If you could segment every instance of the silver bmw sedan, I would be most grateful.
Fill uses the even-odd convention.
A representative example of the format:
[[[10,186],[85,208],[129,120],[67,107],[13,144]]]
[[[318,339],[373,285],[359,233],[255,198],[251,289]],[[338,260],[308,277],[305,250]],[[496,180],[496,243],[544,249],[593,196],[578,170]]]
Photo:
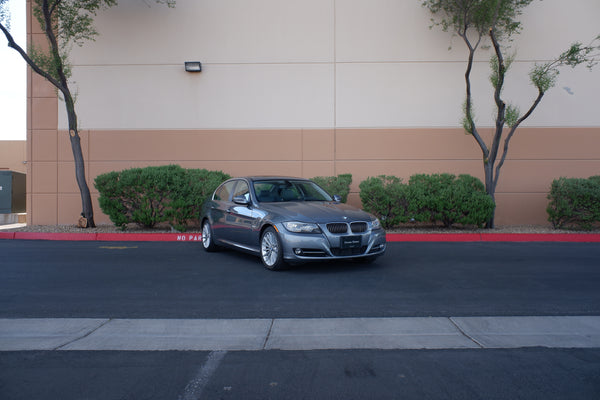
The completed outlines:
[[[265,267],[271,270],[281,269],[291,264],[309,261],[332,259],[355,259],[369,262],[384,254],[386,247],[386,235],[377,218],[357,208],[341,203],[338,195],[333,197],[311,180],[291,177],[268,177],[257,176],[230,179],[219,186],[205,205],[201,216],[203,248],[207,251],[214,251],[223,246],[259,255]]]

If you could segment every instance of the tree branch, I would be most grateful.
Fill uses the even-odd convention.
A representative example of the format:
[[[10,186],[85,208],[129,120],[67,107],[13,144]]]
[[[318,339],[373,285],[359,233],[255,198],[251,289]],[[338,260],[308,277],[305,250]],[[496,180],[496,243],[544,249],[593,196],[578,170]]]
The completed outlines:
[[[55,63],[56,63],[56,72],[60,85],[57,86],[63,95],[69,117],[69,130],[74,131],[77,136],[77,117],[74,110],[74,102],[68,86],[68,80],[65,74],[63,62],[60,55],[60,50],[57,38],[54,31],[52,23],[53,17],[52,11],[60,4],[61,0],[58,0],[52,4],[52,7],[50,7],[48,0],[43,0],[41,9],[45,25],[45,33],[51,46],[50,50]]]
[[[10,33],[2,23],[0,23],[0,29],[4,34],[8,41],[8,46],[12,48],[17,51],[26,62],[36,73],[40,75],[46,79],[59,90],[61,89],[61,84],[49,74],[45,71],[41,69],[15,41]]]
[[[52,5],[50,8],[50,14],[53,14],[57,7],[59,7],[62,0],[56,0]]]
[[[472,113],[472,94],[470,77],[472,70],[475,52],[481,41],[481,35],[478,39],[474,47],[467,36],[459,33],[465,43],[469,49],[469,56],[465,76],[466,92],[465,117],[469,125],[470,131],[469,133],[474,137],[482,152],[485,161],[489,156],[489,150],[485,142],[477,131]]]
[[[508,151],[509,143],[517,129],[533,112],[537,107],[546,93],[540,90],[539,89],[538,95],[527,112],[520,118],[517,121],[511,128],[510,131],[505,140],[504,145],[502,156],[496,168],[496,171],[494,179],[494,186],[496,186],[500,174],[500,170],[504,163],[507,156]]]
[[[501,98],[501,94],[504,83],[505,73],[506,72],[502,50],[495,34],[494,28],[491,28],[489,33],[495,52],[498,61],[497,72],[497,80],[494,93],[494,99],[497,107],[496,128],[491,149],[490,160],[491,164],[495,163],[500,145],[500,142],[505,121],[505,112],[506,106],[504,102]]]

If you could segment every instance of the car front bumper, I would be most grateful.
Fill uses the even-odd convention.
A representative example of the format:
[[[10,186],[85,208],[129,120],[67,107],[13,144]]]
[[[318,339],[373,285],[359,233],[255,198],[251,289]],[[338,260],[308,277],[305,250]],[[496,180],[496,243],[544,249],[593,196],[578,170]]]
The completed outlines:
[[[283,256],[286,261],[304,261],[334,259],[353,259],[365,257],[375,257],[383,255],[386,249],[386,235],[384,229],[377,229],[358,234],[332,234],[326,231],[317,234],[293,233],[288,231],[282,226],[278,224],[277,229],[280,234],[280,238],[283,249]]]

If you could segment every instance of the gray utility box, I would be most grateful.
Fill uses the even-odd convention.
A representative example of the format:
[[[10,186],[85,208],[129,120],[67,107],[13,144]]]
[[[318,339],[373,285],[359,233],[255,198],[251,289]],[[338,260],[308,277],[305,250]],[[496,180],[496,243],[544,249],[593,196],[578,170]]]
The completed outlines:
[[[0,214],[21,213],[26,212],[26,175],[22,173],[12,171],[2,170],[0,173]]]

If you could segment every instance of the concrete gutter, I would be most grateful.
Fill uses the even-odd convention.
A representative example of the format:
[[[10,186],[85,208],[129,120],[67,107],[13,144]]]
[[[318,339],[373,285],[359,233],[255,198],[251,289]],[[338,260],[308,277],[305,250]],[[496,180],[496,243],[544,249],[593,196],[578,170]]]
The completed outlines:
[[[274,350],[365,349],[485,349],[535,347],[564,348],[600,348],[600,316],[546,316],[542,317],[497,317],[373,318],[273,319],[90,319],[83,318],[19,319],[0,319],[0,351],[67,350],[103,350],[136,351],[178,350],[205,351],[232,350],[251,351]]]
[[[423,234],[401,233],[387,233],[387,242],[592,242],[596,243],[600,242],[600,234],[596,233],[467,233],[441,233]],[[156,241],[201,242],[201,233],[58,233],[36,232],[0,232],[0,239],[34,240],[69,241]]]

